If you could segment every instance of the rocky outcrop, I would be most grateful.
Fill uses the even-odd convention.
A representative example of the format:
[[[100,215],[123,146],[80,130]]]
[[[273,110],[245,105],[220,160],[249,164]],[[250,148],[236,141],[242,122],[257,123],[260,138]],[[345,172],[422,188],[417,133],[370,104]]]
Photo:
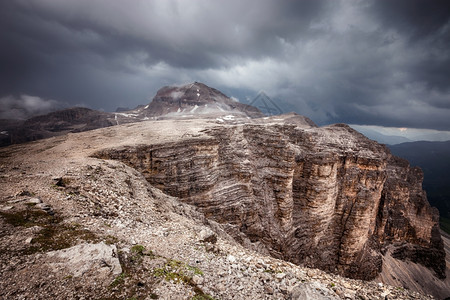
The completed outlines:
[[[407,259],[421,264],[435,271],[436,275],[440,278],[445,278],[445,253],[442,251],[443,245],[439,228],[439,214],[436,208],[430,206],[426,198],[426,193],[422,190],[423,172],[419,167],[411,168],[406,160],[391,155],[387,169],[387,178],[381,199],[382,205],[377,217],[377,235],[381,243],[387,245],[393,244],[396,247],[392,251],[392,257],[402,260]]]
[[[437,212],[430,207],[421,188],[421,173],[390,154],[386,147],[368,139],[346,125],[339,124],[320,128],[304,122],[292,122],[293,115],[279,117],[277,123],[270,120],[237,125],[218,126],[206,130],[203,136],[173,142],[116,148],[99,151],[94,155],[100,158],[117,159],[140,171],[151,184],[164,192],[196,207],[208,218],[220,223],[238,241],[247,247],[302,265],[313,267],[354,278],[374,279],[382,271],[382,256],[389,247],[398,259],[407,259],[433,269],[438,277],[444,277],[445,256],[440,236],[437,231]]]

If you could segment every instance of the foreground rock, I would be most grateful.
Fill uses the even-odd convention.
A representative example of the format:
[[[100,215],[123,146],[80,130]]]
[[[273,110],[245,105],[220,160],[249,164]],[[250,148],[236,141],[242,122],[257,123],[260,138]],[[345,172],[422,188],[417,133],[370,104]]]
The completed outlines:
[[[91,276],[102,279],[121,274],[122,270],[118,257],[117,249],[115,245],[107,245],[103,243],[99,243],[97,244],[82,244],[60,250],[48,252],[47,255],[52,262],[50,264],[54,272],[66,272],[72,276],[76,277],[85,276]]]

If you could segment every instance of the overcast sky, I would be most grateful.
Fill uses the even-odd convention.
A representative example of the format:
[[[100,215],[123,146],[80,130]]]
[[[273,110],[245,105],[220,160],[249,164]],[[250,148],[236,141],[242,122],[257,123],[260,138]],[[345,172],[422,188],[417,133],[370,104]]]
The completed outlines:
[[[0,117],[11,116],[23,107],[32,113],[33,107],[44,108],[79,105],[113,112],[119,106],[132,107],[150,102],[160,86],[198,81],[203,82],[245,102],[262,89],[286,110],[293,110],[309,117],[319,124],[342,122],[358,124],[450,130],[450,1],[422,0],[325,1],[235,0],[220,1],[202,0],[157,1],[85,0],[17,0],[0,2]]]

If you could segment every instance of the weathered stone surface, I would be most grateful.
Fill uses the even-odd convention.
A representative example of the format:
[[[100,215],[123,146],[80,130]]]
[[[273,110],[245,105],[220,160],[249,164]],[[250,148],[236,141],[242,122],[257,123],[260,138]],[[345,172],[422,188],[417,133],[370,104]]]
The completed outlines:
[[[411,168],[407,161],[394,156],[390,158],[387,170],[388,177],[382,195],[381,200],[383,205],[379,212],[377,219],[377,233],[379,240],[385,244],[393,243],[396,247],[392,254],[394,258],[403,260],[407,259],[421,264],[434,270],[436,274],[439,278],[445,278],[445,256],[443,249],[443,242],[439,230],[439,214],[436,208],[432,208],[427,201],[425,192],[422,189],[423,173],[420,168]]]
[[[403,245],[398,249],[402,254],[399,258],[412,260],[434,269],[438,276],[442,278],[445,266],[443,246],[437,230],[438,226],[436,211],[431,209],[421,188],[421,178],[417,170],[391,155],[386,147],[368,139],[345,125],[340,124],[319,128],[303,122],[294,124],[290,115],[288,125],[282,122],[282,116],[276,125],[270,121],[212,128],[206,131],[207,136],[196,138],[188,138],[175,142],[119,148],[97,152],[96,157],[120,160],[141,172],[151,184],[165,192],[199,208],[206,217],[223,224],[229,234],[244,245],[275,257],[355,278],[373,279],[380,273],[382,266],[382,248],[387,245],[401,243],[409,245],[406,249],[417,249],[405,251]]]
[[[54,260],[50,265],[56,272],[63,272],[60,270],[65,269],[70,274],[75,277],[83,276],[87,274],[99,278],[110,278],[123,272],[118,258],[116,246],[114,245],[107,245],[102,242],[97,244],[81,244],[69,248],[46,253],[46,255]]]
[[[202,229],[204,230],[200,231],[199,236],[200,241],[203,242],[214,244],[217,242],[217,235],[212,230],[208,229]]]
[[[38,204],[42,203],[42,200],[38,198],[31,198],[27,200],[27,203],[30,204]]]
[[[340,299],[336,294],[331,291],[325,286],[319,283],[314,282],[310,283],[303,283],[295,287],[292,291],[288,299],[293,300],[336,300]]]

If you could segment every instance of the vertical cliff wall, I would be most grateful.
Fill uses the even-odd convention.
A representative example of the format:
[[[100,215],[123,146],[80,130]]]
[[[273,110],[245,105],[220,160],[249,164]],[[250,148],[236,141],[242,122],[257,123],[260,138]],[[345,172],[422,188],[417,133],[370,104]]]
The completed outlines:
[[[98,152],[95,157],[120,160],[140,171],[150,183],[167,193],[195,206],[209,218],[223,224],[225,229],[244,245],[286,260],[355,278],[372,279],[382,270],[382,254],[389,250],[398,259],[408,259],[433,269],[438,277],[445,277],[445,264],[443,246],[438,230],[438,216],[436,211],[430,207],[421,188],[422,176],[420,170],[409,167],[406,161],[393,157],[385,147],[368,139],[345,125],[335,125],[321,128],[283,124],[243,124],[219,126],[208,129],[198,138],[187,138],[176,142],[109,149]]]

